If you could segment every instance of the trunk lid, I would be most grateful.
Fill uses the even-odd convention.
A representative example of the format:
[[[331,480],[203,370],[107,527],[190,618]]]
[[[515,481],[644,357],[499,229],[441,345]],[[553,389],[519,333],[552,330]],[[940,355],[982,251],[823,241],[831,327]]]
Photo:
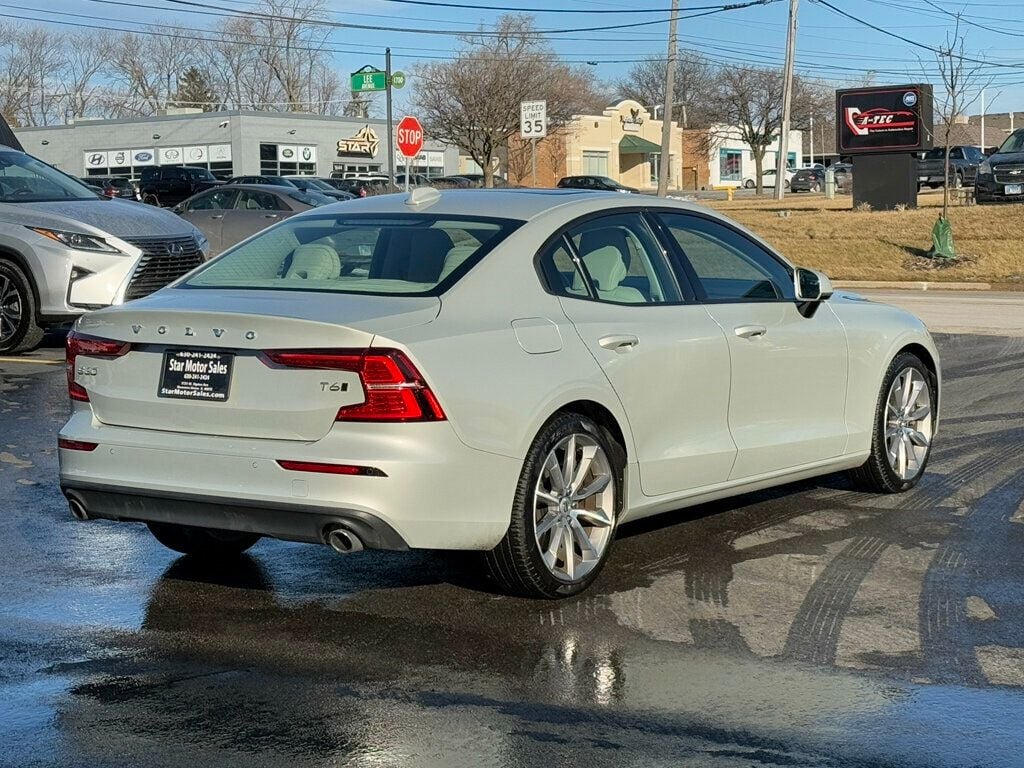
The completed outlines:
[[[432,321],[441,309],[437,297],[393,297],[265,291],[169,289],[137,302],[85,315],[77,326],[78,333],[130,342],[132,351],[117,358],[80,357],[76,364],[76,381],[86,388],[95,417],[103,424],[207,435],[309,441],[321,439],[332,429],[339,408],[364,402],[365,396],[358,374],[350,371],[286,368],[270,363],[260,352],[271,350],[367,349],[377,334]],[[215,353],[215,363],[229,366],[229,374],[211,383],[226,395],[223,400],[184,397],[173,385],[178,397],[167,396],[169,356],[181,369],[182,357],[175,352],[187,352],[202,364],[201,353]]]

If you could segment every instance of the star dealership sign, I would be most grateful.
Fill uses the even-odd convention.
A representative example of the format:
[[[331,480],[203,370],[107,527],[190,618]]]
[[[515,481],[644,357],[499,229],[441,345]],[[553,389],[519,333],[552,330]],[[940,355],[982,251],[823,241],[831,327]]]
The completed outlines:
[[[376,133],[368,124],[351,137],[339,140],[337,144],[337,155],[342,156],[363,156],[376,157],[380,142]]]

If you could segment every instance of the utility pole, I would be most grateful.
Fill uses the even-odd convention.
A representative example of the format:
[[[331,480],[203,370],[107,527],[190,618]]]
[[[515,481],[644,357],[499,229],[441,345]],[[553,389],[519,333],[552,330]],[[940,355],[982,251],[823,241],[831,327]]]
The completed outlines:
[[[386,121],[387,139],[389,188],[395,186],[395,165],[394,134],[392,104],[391,65],[391,50],[388,46],[386,50]],[[409,170],[409,162],[406,158],[405,167],[405,175],[408,182]]]
[[[980,120],[980,147],[983,153],[986,147],[985,136],[985,112],[986,108],[985,101],[985,89],[982,89],[980,96],[981,117]]]
[[[787,39],[787,47],[784,71],[783,96],[783,111],[781,131],[778,142],[778,149],[776,167],[775,200],[782,200],[784,196],[784,187],[785,171],[787,167],[788,145],[792,96],[793,76],[796,36],[798,0],[790,0]]]
[[[677,24],[679,8],[679,0],[672,0],[672,6],[669,27],[669,36],[665,88],[660,164],[658,184],[658,195],[662,197],[666,196],[668,189],[668,182],[671,168],[672,108],[674,100],[674,92],[677,49]]]

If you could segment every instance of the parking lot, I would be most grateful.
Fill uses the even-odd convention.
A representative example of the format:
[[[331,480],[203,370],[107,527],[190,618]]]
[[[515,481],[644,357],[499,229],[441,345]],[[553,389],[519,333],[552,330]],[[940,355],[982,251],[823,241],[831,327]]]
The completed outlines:
[[[968,318],[937,337],[945,374],[943,421],[928,473],[914,492],[884,498],[853,491],[844,476],[833,476],[673,513],[623,527],[608,567],[586,596],[557,603],[504,598],[481,581],[472,555],[373,552],[344,557],[325,548],[264,541],[239,561],[205,569],[160,547],[141,526],[75,522],[57,488],[55,435],[65,416],[67,398],[59,339],[32,355],[0,361],[0,507],[8,529],[0,541],[0,722],[5,723],[2,766],[336,765],[425,766],[1020,766],[1024,712],[1024,464],[1024,396],[1019,385],[1024,356],[1020,302],[1011,296],[979,299],[968,309],[951,299],[912,307],[937,328],[950,316]],[[923,302],[918,294],[901,294],[896,301]]]

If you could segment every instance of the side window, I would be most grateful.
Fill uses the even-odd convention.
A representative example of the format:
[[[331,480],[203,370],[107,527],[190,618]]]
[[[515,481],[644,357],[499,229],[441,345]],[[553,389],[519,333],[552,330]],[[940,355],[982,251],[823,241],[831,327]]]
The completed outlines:
[[[955,147],[950,149],[950,159],[963,159],[964,157],[963,149],[959,147]]]
[[[549,289],[554,293],[558,295],[578,297],[587,297],[589,294],[585,279],[576,266],[564,237],[553,243],[541,258],[540,265]]]
[[[709,301],[760,301],[795,300],[793,279],[789,269],[758,244],[730,227],[702,217],[684,214],[662,213],[660,217],[692,268]]]
[[[280,210],[284,208],[277,197],[271,193],[253,190],[241,190],[235,208],[247,210]]]
[[[218,190],[214,190],[209,192],[196,196],[188,206],[188,211],[205,210],[221,210],[231,208],[234,201],[234,194],[232,191]]]
[[[660,245],[640,214],[630,213],[602,217],[585,222],[569,230],[567,234],[579,257],[586,278],[595,297],[602,301],[627,304],[652,304],[681,301],[680,293]]]

